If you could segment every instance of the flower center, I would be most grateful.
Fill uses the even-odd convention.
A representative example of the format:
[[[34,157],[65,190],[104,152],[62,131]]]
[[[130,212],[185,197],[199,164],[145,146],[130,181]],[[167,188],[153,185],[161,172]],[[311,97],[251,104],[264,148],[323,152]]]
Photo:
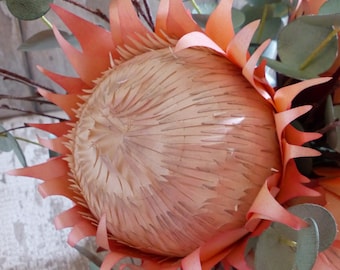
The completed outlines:
[[[272,108],[251,86],[243,77],[239,69],[222,57],[205,50],[188,49],[174,55],[168,47],[139,55],[107,71],[88,97],[78,113],[78,118],[71,142],[73,146],[71,168],[74,180],[79,187],[92,213],[98,220],[105,214],[109,233],[115,240],[145,252],[168,256],[185,256],[220,231],[237,228],[244,225],[246,213],[267,177],[272,174],[272,169],[281,169],[280,152],[276,136]]]

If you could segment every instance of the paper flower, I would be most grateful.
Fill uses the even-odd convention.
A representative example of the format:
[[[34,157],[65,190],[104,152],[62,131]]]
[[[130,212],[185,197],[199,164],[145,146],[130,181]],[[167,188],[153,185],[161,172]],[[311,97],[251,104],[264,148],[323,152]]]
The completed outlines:
[[[307,87],[325,82],[327,78],[314,79],[287,86],[276,91],[266,82],[263,64],[257,65],[260,56],[269,42],[264,43],[253,55],[249,56],[248,47],[258,23],[252,22],[235,35],[231,19],[232,1],[222,0],[207,22],[206,28],[202,29],[193,21],[180,0],[161,0],[154,33],[147,30],[139,20],[129,0],[112,0],[110,7],[110,32],[56,6],[52,8],[73,33],[81,45],[81,51],[71,46],[55,28],[55,34],[63,50],[79,76],[75,78],[56,74],[42,68],[42,72],[64,88],[67,95],[56,94],[40,89],[40,94],[56,104],[68,114],[69,121],[52,124],[30,124],[35,127],[55,134],[57,139],[39,139],[40,143],[61,154],[43,164],[16,170],[11,174],[34,177],[44,180],[39,189],[43,196],[62,195],[74,201],[75,206],[56,217],[57,228],[73,227],[68,240],[72,246],[86,236],[96,236],[98,246],[109,251],[102,268],[107,270],[124,256],[143,258],[141,267],[145,269],[208,269],[221,260],[239,269],[247,269],[243,251],[250,235],[259,235],[272,222],[280,222],[298,230],[309,225],[304,220],[287,211],[283,204],[292,199],[302,197],[318,197],[321,193],[305,186],[310,180],[299,173],[293,158],[320,155],[316,151],[303,146],[306,142],[319,138],[319,134],[298,131],[289,123],[312,109],[309,105],[291,108],[293,98]]]

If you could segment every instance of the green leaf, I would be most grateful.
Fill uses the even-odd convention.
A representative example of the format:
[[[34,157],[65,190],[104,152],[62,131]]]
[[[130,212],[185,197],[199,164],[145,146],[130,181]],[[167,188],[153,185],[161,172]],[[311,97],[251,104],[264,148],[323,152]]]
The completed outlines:
[[[289,212],[293,213],[293,214],[302,218],[312,218],[316,223],[318,227],[320,243],[319,248],[319,252],[326,250],[334,241],[336,237],[337,231],[337,227],[335,219],[331,213],[326,209],[320,205],[312,204],[301,204],[288,208]]]
[[[9,10],[15,17],[21,20],[34,20],[39,18],[46,14],[50,8],[50,4],[53,3],[53,0],[6,0],[6,3]]]
[[[319,244],[319,235],[318,226],[315,220],[311,218],[307,218],[306,221],[308,222],[309,226],[298,231],[297,245],[296,252],[296,261],[295,263],[298,270],[308,270],[312,269],[315,262],[318,254]]]
[[[338,0],[328,0],[323,4],[319,10],[318,14],[320,15],[324,15],[331,14],[340,13],[340,1]]]
[[[334,14],[321,15],[317,15],[305,16],[300,17],[299,20],[305,23],[316,26],[327,27],[336,26],[340,26],[340,14],[336,14],[332,13]]]
[[[89,265],[89,270],[99,270],[100,268],[96,265],[94,263],[90,262]]]
[[[101,266],[102,262],[102,261],[97,255],[90,251],[86,248],[77,244],[74,247],[80,254],[84,256],[91,262],[95,265],[99,267]]]
[[[286,239],[277,230],[272,227],[270,227],[266,230],[259,236],[255,251],[255,269],[268,270],[289,270],[293,269],[295,258],[295,249],[289,245],[287,243]]]
[[[333,63],[337,55],[338,45],[336,32],[333,31],[332,27],[328,27],[313,25],[307,23],[300,19],[297,19],[282,29],[278,39],[278,54],[282,64],[292,70],[291,74],[283,73],[289,76],[301,72],[310,76],[316,77],[323,72],[329,69]],[[293,76],[292,77],[297,78],[297,76]]]
[[[279,31],[280,30],[282,26],[282,22],[280,18],[270,18],[265,21],[266,22],[261,22],[260,26],[259,26],[254,35],[252,41],[252,43],[260,44],[264,42],[265,40],[270,39],[276,39]]]
[[[48,29],[37,33],[28,39],[19,46],[18,49],[22,51],[39,51],[59,47],[59,45],[55,37],[52,29]],[[78,46],[78,43],[76,39],[73,35],[68,33],[64,31],[60,31],[60,32],[65,39],[69,41],[72,45]]]
[[[0,151],[7,152],[12,151],[12,149],[19,160],[22,165],[22,166],[26,167],[27,165],[26,159],[20,146],[16,139],[8,132],[6,134],[3,134],[6,130],[5,128],[0,125],[0,133],[2,133],[3,135],[0,136]]]

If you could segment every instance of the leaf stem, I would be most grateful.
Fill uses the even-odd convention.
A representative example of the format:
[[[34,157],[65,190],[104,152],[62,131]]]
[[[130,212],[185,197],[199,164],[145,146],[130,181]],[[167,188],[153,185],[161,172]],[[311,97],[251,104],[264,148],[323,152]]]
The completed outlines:
[[[261,18],[260,24],[258,30],[257,39],[257,43],[259,43],[261,39],[262,33],[263,35],[264,28],[268,15],[269,10],[269,6],[270,5],[266,4],[264,6],[263,12]]]
[[[12,137],[16,140],[22,141],[28,143],[41,147],[45,147],[44,146],[36,142],[20,137],[14,136],[12,134]],[[0,137],[7,137],[6,133],[5,135],[4,132],[1,132],[0,135]]]
[[[44,23],[48,26],[48,28],[52,29],[53,27],[52,23],[44,16],[41,17],[41,18]]]
[[[306,60],[300,65],[299,69],[302,70],[306,69],[311,63],[328,44],[338,33],[340,30],[339,28],[335,28],[321,43],[318,47],[314,49],[312,53],[308,56]]]
[[[199,6],[196,2],[195,0],[191,0],[191,2],[194,8],[197,12],[198,14],[202,14],[202,12],[199,7]]]

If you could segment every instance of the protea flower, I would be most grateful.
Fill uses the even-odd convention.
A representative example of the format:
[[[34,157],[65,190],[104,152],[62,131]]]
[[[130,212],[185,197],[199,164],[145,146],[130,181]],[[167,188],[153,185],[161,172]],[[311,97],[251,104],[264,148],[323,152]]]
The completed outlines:
[[[40,143],[61,154],[43,164],[16,170],[12,174],[35,177],[45,181],[39,188],[43,196],[62,195],[74,201],[76,206],[56,217],[57,228],[72,227],[68,242],[73,245],[86,236],[96,236],[98,246],[110,251],[101,268],[108,269],[124,256],[135,256],[143,259],[141,267],[145,269],[176,269],[180,266],[184,269],[208,269],[221,260],[240,269],[247,269],[243,254],[249,235],[261,233],[271,221],[280,222],[296,229],[307,226],[305,221],[287,211],[283,205],[292,198],[320,196],[319,192],[305,186],[310,180],[300,174],[293,158],[308,156],[317,156],[318,152],[301,145],[321,135],[298,131],[290,125],[293,120],[310,110],[311,106],[291,108],[292,99],[306,87],[326,82],[327,78],[309,80],[274,91],[266,81],[263,64],[257,66],[258,60],[268,43],[263,44],[251,57],[247,51],[252,36],[257,26],[257,22],[251,23],[235,35],[231,20],[232,1],[222,0],[210,17],[205,29],[201,29],[188,14],[180,0],[161,0],[154,33],[148,31],[139,20],[129,0],[112,0],[110,7],[111,32],[92,24],[57,6],[52,7],[79,41],[83,51],[76,50],[55,30],[56,37],[79,77],[73,78],[53,73],[42,68],[42,72],[64,88],[68,93],[64,96],[39,89],[40,94],[59,106],[69,115],[69,121],[53,124],[30,124],[33,126],[55,134],[58,138],[50,140],[40,139]]]

